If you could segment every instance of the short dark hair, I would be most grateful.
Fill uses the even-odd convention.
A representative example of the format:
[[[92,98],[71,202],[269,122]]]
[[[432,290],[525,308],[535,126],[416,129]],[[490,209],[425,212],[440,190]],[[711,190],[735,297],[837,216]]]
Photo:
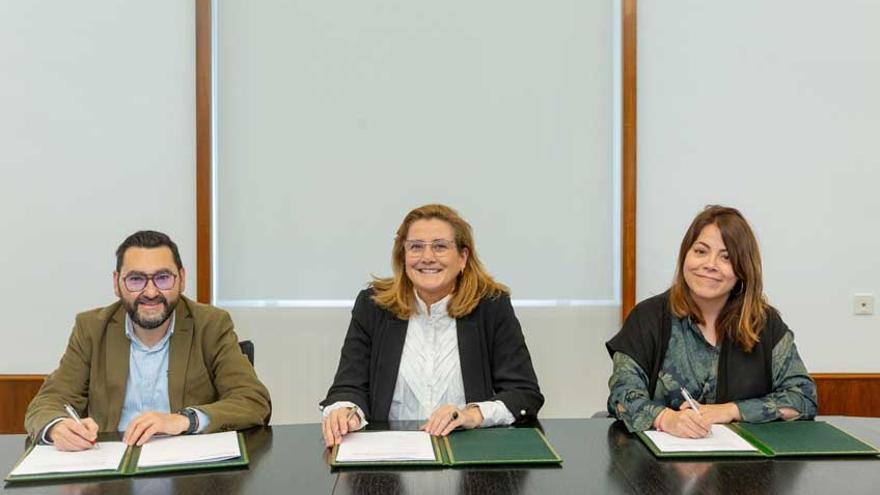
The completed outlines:
[[[148,230],[143,230],[130,235],[120,244],[116,251],[116,271],[120,272],[123,262],[123,258],[126,251],[132,247],[147,248],[168,247],[171,251],[178,270],[183,268],[177,245],[165,234],[160,232]]]

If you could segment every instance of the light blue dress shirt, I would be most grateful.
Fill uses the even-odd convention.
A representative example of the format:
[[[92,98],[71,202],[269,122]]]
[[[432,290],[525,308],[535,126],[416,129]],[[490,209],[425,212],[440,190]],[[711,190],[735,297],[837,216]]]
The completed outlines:
[[[122,410],[117,430],[125,431],[129,423],[142,412],[153,411],[169,414],[170,410],[168,387],[168,363],[170,346],[169,342],[175,327],[176,314],[172,313],[168,330],[163,338],[157,344],[150,348],[146,347],[137,337],[134,333],[133,323],[130,316],[126,314],[125,325],[125,332],[131,343],[130,349],[129,370]],[[209,423],[209,417],[198,409],[194,409],[199,418],[199,427],[197,432],[202,432]]]

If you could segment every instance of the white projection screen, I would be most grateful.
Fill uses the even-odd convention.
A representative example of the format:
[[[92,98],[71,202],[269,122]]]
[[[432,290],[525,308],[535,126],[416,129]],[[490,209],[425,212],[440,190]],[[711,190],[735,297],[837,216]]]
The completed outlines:
[[[615,42],[618,1],[557,0],[538,2],[464,1],[256,1],[222,0],[215,2],[215,150],[214,301],[220,305],[303,305],[351,301],[372,275],[388,276],[393,233],[408,210],[434,201],[455,207],[473,226],[479,255],[491,274],[512,288],[513,299],[549,305],[611,304],[619,300],[619,169]]]

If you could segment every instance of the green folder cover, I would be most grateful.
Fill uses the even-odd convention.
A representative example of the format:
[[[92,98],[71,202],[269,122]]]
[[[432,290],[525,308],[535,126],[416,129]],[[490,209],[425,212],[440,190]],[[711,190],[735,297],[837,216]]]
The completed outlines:
[[[558,464],[563,461],[542,432],[533,426],[525,428],[498,428],[463,430],[455,431],[445,437],[431,437],[435,453],[434,461],[376,461],[340,462],[336,460],[338,446],[334,447],[331,457],[331,467],[402,466],[434,466],[438,467],[449,466],[511,464]]]
[[[758,451],[666,452],[660,451],[643,431],[636,434],[657,457],[775,457],[798,456],[867,456],[880,454],[879,449],[824,421],[780,421],[760,424],[750,423],[731,423],[726,426],[755,447]]]
[[[5,481],[12,482],[58,480],[67,479],[113,477],[195,470],[217,469],[246,466],[250,463],[243,434],[238,432],[238,440],[241,456],[236,458],[218,461],[185,463],[163,466],[140,468],[137,465],[141,447],[129,445],[117,469],[111,470],[33,474],[23,475],[7,475]],[[13,466],[13,470],[21,463],[34,448],[35,444],[30,446]]]

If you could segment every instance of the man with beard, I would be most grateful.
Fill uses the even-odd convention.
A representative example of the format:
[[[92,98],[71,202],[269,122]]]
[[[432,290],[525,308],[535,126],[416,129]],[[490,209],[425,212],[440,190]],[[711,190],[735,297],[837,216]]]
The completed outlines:
[[[126,238],[116,251],[117,263],[113,276],[114,292],[120,299],[112,305],[79,314],[59,367],[49,376],[28,408],[24,424],[28,433],[41,443],[52,443],[60,450],[74,451],[92,448],[98,431],[121,431],[125,443],[141,445],[157,434],[177,435],[240,429],[268,423],[271,412],[269,393],[240,349],[230,316],[224,310],[195,302],[182,295],[185,285],[185,273],[176,244],[167,235],[154,231],[139,231]],[[65,411],[68,404],[84,419],[77,421]]]

